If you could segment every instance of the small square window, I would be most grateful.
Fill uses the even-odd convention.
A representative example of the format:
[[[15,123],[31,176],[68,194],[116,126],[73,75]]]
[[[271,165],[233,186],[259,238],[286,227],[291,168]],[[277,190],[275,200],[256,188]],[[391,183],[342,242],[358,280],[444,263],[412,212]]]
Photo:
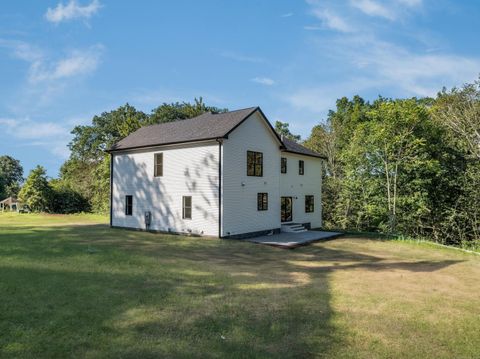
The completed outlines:
[[[183,196],[182,205],[182,218],[185,219],[192,219],[192,197],[190,196]]]
[[[154,155],[154,176],[157,177],[163,176],[163,153],[158,153]]]
[[[257,196],[257,207],[258,211],[264,211],[268,210],[268,193],[258,193]]]
[[[131,195],[126,195],[125,198],[125,214],[129,216],[131,216],[133,212],[133,196]]]
[[[287,173],[287,158],[283,157],[281,159],[281,173]]]
[[[314,211],[314,196],[312,195],[306,195],[305,198],[305,212],[308,213],[313,213]]]
[[[303,160],[299,160],[299,175],[304,175],[304,162]]]

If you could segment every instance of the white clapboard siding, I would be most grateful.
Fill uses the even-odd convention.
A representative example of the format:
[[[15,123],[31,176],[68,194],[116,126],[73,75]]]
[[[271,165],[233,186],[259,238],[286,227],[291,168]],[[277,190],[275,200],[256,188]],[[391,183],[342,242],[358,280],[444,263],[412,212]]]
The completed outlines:
[[[313,157],[299,155],[283,152],[280,156],[287,158],[287,174],[280,174],[280,196],[293,197],[293,209],[292,207],[293,217],[292,222],[299,223],[311,223],[311,228],[319,228],[322,224],[322,213],[321,198],[322,164],[321,159]],[[314,213],[305,213],[305,195],[314,195]],[[304,175],[299,175],[299,160],[304,160]]]
[[[116,226],[145,229],[144,212],[149,211],[153,214],[150,229],[155,230],[218,236],[218,209],[219,195],[218,191],[219,173],[219,146],[217,142],[213,141],[207,143],[185,144],[174,146],[166,146],[150,149],[131,151],[114,154],[113,171],[112,216],[112,225]],[[182,196],[192,196],[192,219],[182,219]],[[154,153],[163,152],[163,177],[154,177]],[[125,195],[133,195],[133,216],[125,215]]]
[[[224,142],[223,147],[223,235],[225,236],[280,228],[280,208],[279,185],[280,161],[280,144],[261,116],[258,111],[253,114],[234,130]],[[247,176],[247,150],[263,152],[263,177],[257,177]],[[268,211],[257,211],[257,196],[259,192],[268,193]]]

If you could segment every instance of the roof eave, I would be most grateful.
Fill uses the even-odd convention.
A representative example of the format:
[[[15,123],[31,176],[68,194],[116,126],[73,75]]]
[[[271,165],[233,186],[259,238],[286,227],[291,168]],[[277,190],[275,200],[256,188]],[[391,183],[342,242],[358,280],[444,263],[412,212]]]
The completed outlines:
[[[325,160],[327,160],[327,157],[324,156],[319,154],[318,155],[314,154],[309,154],[296,151],[286,149],[282,151],[295,154],[300,155],[317,158]]]
[[[105,150],[106,153],[110,153],[131,150],[149,148],[168,146],[180,144],[195,143],[199,142],[212,141],[220,139],[226,139],[229,137],[226,135],[222,136],[218,137],[219,136],[209,138],[193,140],[183,141],[178,141],[166,143],[153,144],[138,146],[125,147],[125,148],[112,149],[112,148]]]

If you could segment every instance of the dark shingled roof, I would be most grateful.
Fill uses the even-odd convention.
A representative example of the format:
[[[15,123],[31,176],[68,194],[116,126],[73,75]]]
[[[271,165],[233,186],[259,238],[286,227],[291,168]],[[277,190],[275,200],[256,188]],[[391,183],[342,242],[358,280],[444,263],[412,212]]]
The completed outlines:
[[[238,125],[255,111],[258,107],[253,107],[240,110],[216,114],[206,113],[193,118],[143,127],[121,140],[112,147],[110,151],[170,144],[208,140],[225,137],[230,131]]]
[[[316,152],[313,151],[297,143],[296,142],[285,137],[283,137],[282,140],[285,147],[285,151],[288,152],[304,155],[322,158],[326,158],[325,157]]]
[[[285,151],[317,157],[324,157],[319,154],[312,151],[292,141],[285,138],[282,140],[274,130],[258,106],[249,108],[217,114],[205,113],[194,118],[165,123],[143,127],[121,140],[111,147],[108,151],[114,151],[181,143],[185,143],[224,138],[252,114],[256,111],[259,110],[277,137],[280,143],[282,143]]]

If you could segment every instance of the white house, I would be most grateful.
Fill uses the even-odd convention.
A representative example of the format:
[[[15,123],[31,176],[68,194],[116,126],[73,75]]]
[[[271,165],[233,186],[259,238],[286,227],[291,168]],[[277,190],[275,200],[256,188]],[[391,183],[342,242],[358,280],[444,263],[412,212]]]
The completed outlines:
[[[317,228],[322,226],[321,189],[322,156],[294,142],[278,135],[259,107],[216,114],[207,113],[191,119],[143,127],[117,143],[109,150],[111,157],[111,199],[110,226],[221,237],[241,238],[285,230],[290,231],[302,229],[301,224],[308,228]]]

